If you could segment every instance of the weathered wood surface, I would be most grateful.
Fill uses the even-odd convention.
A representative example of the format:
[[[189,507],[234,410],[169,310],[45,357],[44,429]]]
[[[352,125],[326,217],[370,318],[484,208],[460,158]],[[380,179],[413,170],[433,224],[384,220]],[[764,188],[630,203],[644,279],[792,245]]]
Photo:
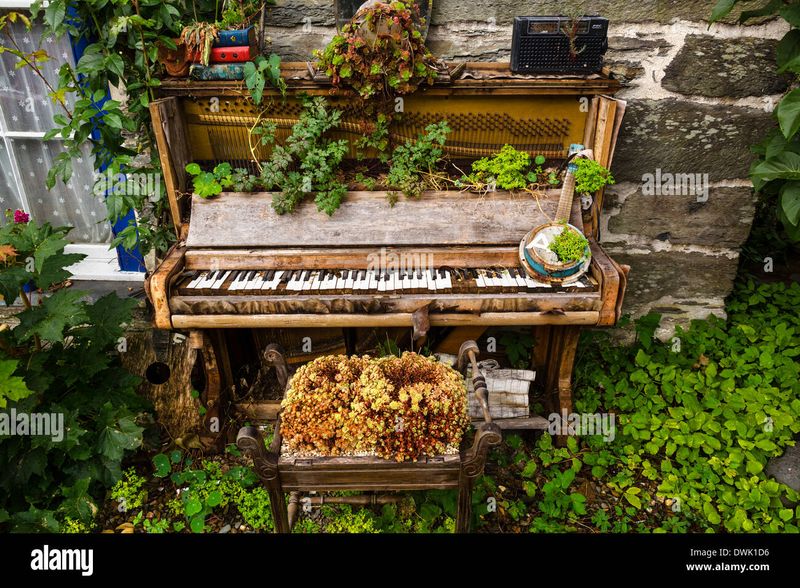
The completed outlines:
[[[428,93],[456,93],[463,91],[494,93],[524,93],[552,95],[556,94],[592,95],[616,92],[620,86],[619,80],[611,79],[608,75],[578,76],[539,76],[517,75],[511,73],[507,62],[467,62],[459,78],[448,81],[442,80],[431,87],[422,87],[420,91]],[[184,79],[165,79],[157,89],[159,96],[177,95],[182,96],[233,96],[246,95],[247,91],[242,82],[225,82],[221,81],[200,83]],[[291,91],[302,91],[327,95],[330,91],[330,81],[325,79],[315,80],[311,75],[305,62],[283,62],[281,66],[281,73]],[[268,87],[264,95],[278,99],[280,94]],[[459,63],[447,62],[451,72]]]
[[[216,315],[225,314],[239,315],[250,314],[371,314],[412,313],[419,309],[428,307],[429,312],[444,312],[477,314],[494,312],[599,311],[603,303],[599,292],[586,289],[586,292],[577,292],[504,294],[420,295],[414,294],[390,296],[350,294],[346,295],[289,295],[173,296],[169,302],[172,314]]]
[[[174,97],[169,97],[151,102],[149,107],[161,165],[173,224],[177,231],[182,221],[182,195],[186,191],[187,181],[187,173],[184,167],[192,161],[192,155],[187,136],[186,124],[182,107]]]
[[[439,247],[387,247],[382,251],[371,248],[340,247],[334,248],[322,248],[318,247],[270,249],[267,253],[263,249],[219,248],[188,249],[186,253],[185,265],[188,270],[206,270],[212,267],[221,270],[237,269],[260,270],[294,270],[311,266],[315,269],[366,269],[371,264],[386,263],[406,267],[415,263],[424,268],[431,262],[437,267],[478,268],[503,267],[516,267],[519,263],[517,244],[513,246]]]
[[[147,280],[147,291],[154,308],[154,325],[160,329],[172,329],[169,304],[172,282],[176,278],[183,266],[185,249],[180,243],[176,243],[170,250],[164,260],[157,269]]]
[[[349,314],[311,315],[307,314],[211,315],[187,315],[177,314],[172,316],[172,326],[179,329],[196,328],[263,328],[267,327],[284,328],[335,327],[413,327],[413,315],[409,313],[371,315]],[[599,315],[598,311],[580,311],[565,313],[541,312],[514,313],[454,314],[429,314],[431,326],[469,326],[480,325],[493,326],[562,325],[593,326],[598,323]]]
[[[425,246],[516,245],[534,227],[550,221],[555,213],[560,191],[549,190],[536,199],[531,194],[500,191],[485,196],[454,192],[426,192],[419,200],[402,198],[393,208],[388,205],[385,192],[349,192],[340,208],[330,217],[317,211],[314,202],[306,201],[291,215],[277,215],[272,206],[270,193],[226,193],[216,198],[204,199],[192,197],[192,218],[186,245],[191,248],[240,247],[282,247]]]

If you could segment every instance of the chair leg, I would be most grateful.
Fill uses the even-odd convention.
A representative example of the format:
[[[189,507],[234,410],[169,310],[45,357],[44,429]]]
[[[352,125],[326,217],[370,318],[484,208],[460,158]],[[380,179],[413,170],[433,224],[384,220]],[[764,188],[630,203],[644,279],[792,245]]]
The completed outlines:
[[[287,534],[291,532],[289,521],[288,511],[285,497],[280,484],[279,478],[272,479],[267,484],[273,518],[275,526],[275,533],[282,534]]]
[[[473,479],[467,476],[462,472],[460,477],[457,504],[457,512],[455,528],[455,533],[470,533],[472,510],[472,501]]]

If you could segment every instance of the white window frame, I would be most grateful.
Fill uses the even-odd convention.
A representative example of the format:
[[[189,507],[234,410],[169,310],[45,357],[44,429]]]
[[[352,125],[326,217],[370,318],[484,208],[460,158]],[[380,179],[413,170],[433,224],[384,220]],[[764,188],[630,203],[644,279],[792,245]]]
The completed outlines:
[[[72,280],[125,281],[144,281],[144,272],[121,271],[118,256],[115,248],[101,243],[93,244],[70,244],[64,249],[68,253],[79,253],[87,256],[84,260],[67,268],[73,275]],[[26,211],[31,210],[21,179],[21,173],[9,139],[43,139],[46,133],[35,131],[11,131],[6,128],[2,117],[0,117],[0,141],[4,142],[10,159],[12,174],[18,186],[19,195],[23,206]],[[0,9],[30,9],[31,0],[0,0]],[[61,140],[58,135],[51,140]]]

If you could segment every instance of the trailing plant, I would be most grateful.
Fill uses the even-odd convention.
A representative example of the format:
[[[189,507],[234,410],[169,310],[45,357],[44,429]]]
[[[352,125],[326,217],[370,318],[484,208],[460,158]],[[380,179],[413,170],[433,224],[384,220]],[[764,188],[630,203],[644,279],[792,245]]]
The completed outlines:
[[[67,517],[89,525],[97,511],[97,500],[122,477],[121,463],[126,454],[142,444],[144,401],[135,394],[139,380],[121,367],[118,349],[136,301],[109,294],[92,303],[85,301],[85,293],[65,286],[71,274],[65,269],[85,256],[64,253],[70,228],[36,224],[20,211],[13,215],[8,211],[6,224],[0,228],[0,292],[7,306],[21,298],[24,309],[16,314],[17,326],[0,331],[0,406],[25,414],[51,414],[51,435],[30,436],[29,431],[16,431],[16,423],[11,422],[13,435],[0,437],[0,523],[16,531],[57,531]],[[39,291],[37,303],[29,293]]]
[[[414,3],[393,2],[389,3],[374,2],[358,11],[351,22],[345,25],[341,30],[322,51],[314,51],[318,60],[317,67],[329,76],[334,87],[339,89],[346,87],[365,99],[377,95],[386,97],[412,93],[423,83],[432,84],[437,75],[434,58],[425,45],[419,26],[420,19],[418,6]]]
[[[270,160],[261,165],[261,182],[265,190],[281,189],[273,197],[273,208],[280,214],[291,213],[309,194],[314,193],[317,209],[331,215],[338,209],[348,188],[337,177],[339,166],[348,149],[348,143],[345,139],[335,140],[328,138],[328,133],[339,126],[341,119],[341,111],[329,108],[323,97],[306,98],[303,103],[303,111],[284,145],[274,145]],[[274,141],[274,135],[264,134],[261,139],[268,143]]]
[[[446,120],[428,125],[425,129],[415,140],[408,140],[402,145],[397,146],[392,154],[391,165],[387,178],[387,182],[390,187],[399,190],[409,197],[417,197],[426,189],[438,187],[435,171],[443,158],[443,147],[451,130]]]
[[[588,241],[584,235],[564,224],[564,228],[549,245],[549,249],[555,253],[561,263],[567,263],[579,261],[584,258],[588,245]]]
[[[592,464],[592,472],[625,494],[636,479],[653,487],[653,498],[663,502],[668,513],[701,528],[734,532],[799,532],[800,510],[786,505],[798,502],[798,493],[768,476],[765,470],[768,460],[784,452],[800,430],[800,363],[800,320],[795,310],[800,301],[800,285],[771,284],[758,286],[750,282],[738,285],[727,305],[728,321],[712,317],[704,321],[694,321],[688,330],[678,328],[673,339],[665,344],[651,338],[660,318],[655,315],[639,333],[639,342],[627,348],[599,344],[583,345],[589,352],[578,365],[579,396],[575,412],[595,412],[599,407],[618,414],[617,436],[611,445],[590,440],[592,450],[607,449],[602,461]],[[638,510],[637,500],[625,502]]]
[[[613,176],[609,170],[594,160],[585,158],[577,158],[572,162],[577,168],[574,173],[575,181],[575,191],[579,194],[593,194],[605,187],[607,185],[611,185],[615,183]]]
[[[751,148],[756,157],[750,169],[750,177],[756,191],[768,196],[775,203],[776,212],[789,238],[796,243],[800,242],[800,132],[800,89],[795,88],[786,94],[773,111],[779,126],[767,134],[763,141]],[[772,0],[757,9],[743,10],[739,17],[739,22],[744,23],[754,18],[771,17],[780,17],[791,27],[777,45],[775,53],[778,74],[790,74],[795,83],[800,73],[800,8],[796,4]],[[717,0],[709,21],[714,23],[728,16],[732,10],[740,4],[740,0]]]
[[[379,113],[369,132],[364,133],[356,142],[357,154],[358,159],[362,159],[365,157],[364,150],[371,149],[377,152],[379,160],[383,163],[387,162],[389,157],[387,151],[389,144],[389,131],[390,117],[383,113]]]

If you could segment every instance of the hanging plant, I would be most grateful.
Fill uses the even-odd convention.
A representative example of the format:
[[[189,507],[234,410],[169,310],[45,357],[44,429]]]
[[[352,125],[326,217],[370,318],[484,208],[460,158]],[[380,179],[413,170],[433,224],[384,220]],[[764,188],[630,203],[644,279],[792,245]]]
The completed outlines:
[[[424,83],[432,84],[436,77],[435,59],[425,45],[420,28],[421,21],[417,4],[373,2],[359,10],[351,21],[333,39],[323,51],[314,51],[318,60],[317,67],[328,75],[335,89],[349,88],[364,99],[380,94],[386,96],[410,94]]]
[[[180,38],[185,47],[186,56],[199,55],[200,63],[205,66],[209,65],[213,43],[217,40],[219,29],[216,24],[204,22],[196,22],[187,26],[182,30]]]

